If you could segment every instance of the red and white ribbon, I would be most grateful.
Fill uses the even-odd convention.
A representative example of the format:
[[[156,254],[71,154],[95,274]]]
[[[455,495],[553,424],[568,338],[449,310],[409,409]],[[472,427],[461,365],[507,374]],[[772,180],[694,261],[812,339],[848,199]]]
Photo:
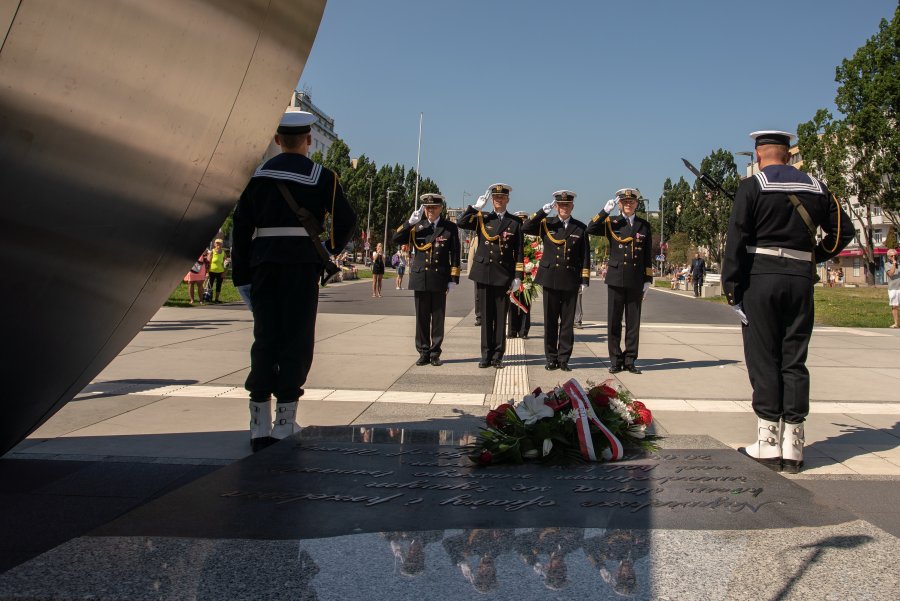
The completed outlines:
[[[598,418],[591,405],[588,396],[578,382],[573,378],[563,384],[563,389],[570,399],[577,414],[576,424],[582,456],[591,461],[597,460],[590,432],[590,424],[594,425],[603,433],[610,445],[611,460],[615,461],[622,458],[624,454],[624,449],[621,442]]]

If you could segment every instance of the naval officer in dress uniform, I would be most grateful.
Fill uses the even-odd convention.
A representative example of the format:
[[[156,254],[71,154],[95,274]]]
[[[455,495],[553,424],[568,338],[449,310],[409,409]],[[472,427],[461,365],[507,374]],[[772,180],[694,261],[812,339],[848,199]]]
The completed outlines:
[[[756,440],[741,451],[773,469],[796,473],[803,464],[804,422],[809,410],[809,375],[805,363],[814,318],[813,289],[816,264],[834,257],[853,239],[855,232],[847,214],[822,182],[788,165],[791,134],[779,131],[761,131],[750,134],[755,141],[759,172],[741,182],[736,194],[727,232],[722,281],[727,300],[741,317],[746,366],[753,390],[752,405],[758,419]],[[821,227],[825,235],[820,242],[816,242],[816,230]]]
[[[589,284],[590,268],[590,247],[587,236],[587,225],[571,216],[576,193],[568,190],[561,190],[553,193],[554,201],[546,204],[529,218],[523,226],[524,233],[540,236],[543,246],[543,253],[540,260],[535,282],[543,287],[545,369],[571,371],[568,364],[574,345],[574,323],[577,298]],[[548,216],[555,205],[557,216]]]
[[[408,244],[413,256],[409,269],[409,289],[414,291],[416,318],[415,344],[420,356],[415,365],[422,366],[429,363],[434,366],[443,365],[440,357],[443,338],[447,295],[449,290],[459,283],[461,247],[457,225],[441,216],[444,205],[444,197],[439,194],[423,194],[420,198],[421,204],[406,222],[396,229],[393,239],[398,245]]]
[[[479,242],[468,278],[474,281],[479,290],[482,316],[481,337],[482,358],[478,365],[481,369],[493,366],[498,369],[503,367],[502,359],[505,352],[507,315],[510,291],[518,289],[522,282],[524,267],[523,262],[524,256],[522,226],[520,219],[507,212],[511,188],[508,184],[499,183],[493,185],[471,206],[459,217],[458,224],[461,229],[475,231]],[[489,198],[492,202],[493,212],[481,212]]]
[[[304,111],[289,111],[284,114],[274,139],[283,151],[257,169],[240,198],[234,215],[233,244],[233,281],[236,286],[251,284],[250,294],[254,319],[254,340],[251,350],[251,368],[244,387],[250,392],[251,442],[254,451],[300,430],[296,420],[297,403],[313,359],[315,322],[317,309],[319,280],[325,265],[325,255],[339,253],[350,239],[358,218],[344,195],[335,173],[310,160],[307,155],[312,138],[310,132],[316,116]],[[322,250],[320,238],[311,236],[290,203],[305,213],[306,224],[321,229],[327,212],[332,215],[332,228]],[[272,416],[272,394],[277,400],[274,428]]]
[[[641,374],[635,363],[638,355],[640,321],[642,302],[652,281],[653,272],[652,268],[651,227],[649,223],[635,214],[641,191],[634,188],[625,188],[616,192],[615,198],[609,200],[586,228],[589,235],[605,235],[609,242],[609,260],[605,281],[608,286],[608,347],[611,366],[610,373],[618,373],[624,369],[635,374]],[[624,355],[620,346],[623,312],[626,320],[625,348]],[[616,204],[620,207],[621,215],[616,217],[609,216]]]

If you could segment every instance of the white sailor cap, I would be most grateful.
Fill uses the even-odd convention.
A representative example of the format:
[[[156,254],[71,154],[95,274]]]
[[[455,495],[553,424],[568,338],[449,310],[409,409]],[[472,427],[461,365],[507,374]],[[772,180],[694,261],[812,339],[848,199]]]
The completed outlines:
[[[283,134],[302,134],[311,132],[311,125],[317,121],[316,116],[309,112],[296,110],[288,110],[283,115],[276,133]]]
[[[641,196],[641,192],[636,188],[624,188],[616,191],[615,195],[618,200],[631,199],[639,200]]]
[[[788,132],[773,130],[764,130],[750,133],[750,137],[754,139],[756,147],[764,145],[780,145],[789,146],[792,139],[797,137],[796,135]]]
[[[495,183],[490,186],[490,190],[491,194],[498,194],[509,195],[512,189],[509,185],[502,183]]]
[[[553,193],[553,196],[556,202],[573,202],[576,196],[575,192],[568,190],[560,190]]]
[[[423,206],[443,206],[445,198],[442,195],[434,193],[427,193],[420,196],[420,204]]]

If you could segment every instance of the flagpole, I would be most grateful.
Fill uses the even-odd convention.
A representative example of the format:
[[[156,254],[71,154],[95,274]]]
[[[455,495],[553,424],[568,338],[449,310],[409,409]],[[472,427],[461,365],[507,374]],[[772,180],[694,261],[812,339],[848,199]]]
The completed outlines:
[[[422,133],[423,112],[420,112],[420,117],[418,141],[417,153],[416,174],[415,194],[414,201],[414,208],[418,210],[418,202],[419,196],[418,192],[419,188],[420,168],[420,156]]]

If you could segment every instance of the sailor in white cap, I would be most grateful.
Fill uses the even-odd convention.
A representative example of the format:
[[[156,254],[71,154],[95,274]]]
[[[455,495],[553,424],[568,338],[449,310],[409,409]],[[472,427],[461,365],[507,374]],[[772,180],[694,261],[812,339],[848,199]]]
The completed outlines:
[[[522,221],[507,211],[511,189],[508,184],[498,183],[490,186],[486,192],[459,217],[458,224],[460,229],[475,231],[479,242],[469,275],[479,289],[482,321],[481,328],[481,345],[482,357],[479,368],[495,367],[502,368],[506,342],[506,324],[510,293],[521,287],[524,268]],[[490,198],[493,206],[493,212],[481,212]]]
[[[578,296],[589,285],[590,267],[590,246],[588,241],[586,224],[572,217],[576,193],[568,190],[560,190],[553,193],[554,200],[546,204],[526,221],[522,228],[525,233],[540,236],[544,253],[540,260],[535,282],[543,287],[545,369],[570,371],[569,362],[574,345],[574,322]],[[555,207],[558,214],[552,217],[548,214]]]
[[[723,265],[722,282],[727,300],[741,317],[746,366],[753,391],[752,405],[757,417],[757,439],[740,451],[773,469],[797,473],[803,465],[804,421],[809,411],[809,375],[805,363],[813,322],[813,288],[816,265],[837,255],[852,239],[855,232],[847,214],[822,182],[788,165],[790,140],[796,136],[787,132],[770,130],[753,132],[760,172],[742,181],[737,191],[728,227]],[[817,243],[815,232],[821,227],[825,237]]]
[[[254,340],[251,350],[251,367],[245,385],[250,394],[251,446],[256,451],[299,430],[296,418],[297,404],[313,359],[314,335],[320,275],[330,263],[329,256],[340,252],[350,239],[358,218],[344,195],[336,174],[309,159],[307,155],[312,140],[311,128],[316,116],[304,111],[287,111],[282,117],[274,139],[283,151],[257,169],[240,198],[234,217],[232,266],[234,286],[251,285],[250,292],[254,322]],[[332,215],[332,226],[324,242],[319,238],[327,212]],[[273,425],[272,395],[277,401]]]
[[[604,235],[609,243],[609,260],[605,281],[608,287],[608,348],[610,360],[610,374],[626,370],[634,374],[641,374],[640,369],[635,365],[638,355],[640,320],[642,304],[653,277],[652,233],[650,223],[635,214],[641,194],[637,188],[624,188],[617,191],[614,198],[609,200],[586,228],[589,235]],[[620,347],[623,312],[626,324],[624,353]],[[615,217],[609,215],[618,203],[621,214]]]
[[[416,322],[415,345],[419,353],[418,366],[430,364],[437,367],[442,365],[441,356],[447,297],[448,291],[459,283],[461,249],[458,228],[455,223],[441,217],[444,206],[444,197],[436,193],[427,193],[420,196],[420,207],[397,229],[392,239],[399,245],[408,244],[413,255],[410,267],[409,289],[414,291]]]

